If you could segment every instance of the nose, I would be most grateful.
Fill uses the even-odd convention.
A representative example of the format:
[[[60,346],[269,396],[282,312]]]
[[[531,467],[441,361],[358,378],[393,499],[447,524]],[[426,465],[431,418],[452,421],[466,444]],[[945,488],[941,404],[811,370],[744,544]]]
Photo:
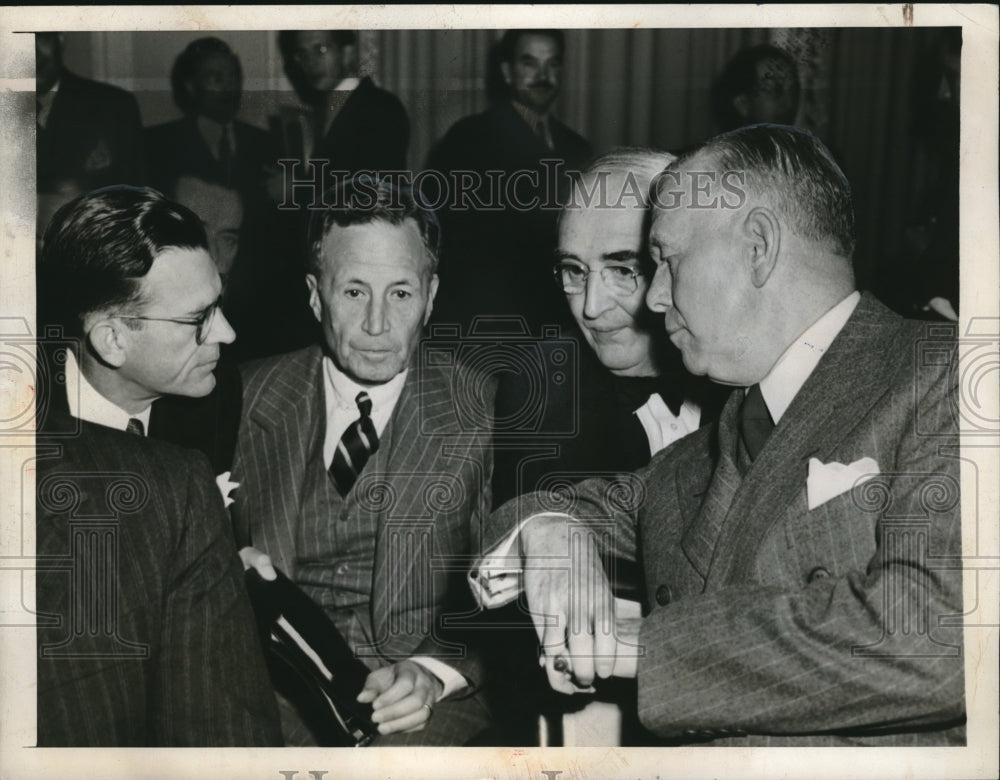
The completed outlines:
[[[366,315],[364,326],[364,330],[368,335],[375,336],[379,335],[386,330],[386,324],[385,320],[386,312],[386,308],[383,301],[379,298],[373,297],[368,305]]]
[[[673,306],[672,297],[672,275],[668,264],[664,262],[658,264],[646,295],[646,301],[648,308],[655,312],[662,313]]]
[[[592,271],[587,278],[584,294],[584,304],[583,313],[586,320],[595,319],[613,307],[612,297],[607,290],[599,273]]]
[[[222,343],[227,344],[232,343],[236,338],[236,333],[220,308],[217,312],[213,320],[209,337],[206,342]]]

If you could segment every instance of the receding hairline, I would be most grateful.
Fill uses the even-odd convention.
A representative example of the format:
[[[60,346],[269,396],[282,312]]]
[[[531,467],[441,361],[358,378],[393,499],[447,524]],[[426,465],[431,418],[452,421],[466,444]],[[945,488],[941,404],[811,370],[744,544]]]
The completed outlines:
[[[392,228],[405,229],[411,226],[423,251],[423,261],[421,273],[429,279],[437,274],[437,263],[434,253],[427,243],[421,231],[420,223],[414,215],[408,215],[398,223],[393,223],[390,219],[380,216],[374,216],[371,220],[344,225],[332,221],[326,228],[318,243],[318,259],[323,262],[315,263],[315,267],[306,273],[317,275],[316,270],[322,271],[329,262],[324,254],[323,250],[334,230],[348,231],[354,228],[367,228],[379,225],[383,225]]]

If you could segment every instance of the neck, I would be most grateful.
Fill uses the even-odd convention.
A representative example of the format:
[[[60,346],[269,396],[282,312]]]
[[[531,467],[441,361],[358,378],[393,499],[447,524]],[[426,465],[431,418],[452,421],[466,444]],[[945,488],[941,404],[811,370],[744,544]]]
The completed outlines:
[[[139,414],[149,407],[159,396],[122,377],[118,369],[107,366],[85,352],[80,361],[80,371],[93,388],[112,403],[132,415]]]

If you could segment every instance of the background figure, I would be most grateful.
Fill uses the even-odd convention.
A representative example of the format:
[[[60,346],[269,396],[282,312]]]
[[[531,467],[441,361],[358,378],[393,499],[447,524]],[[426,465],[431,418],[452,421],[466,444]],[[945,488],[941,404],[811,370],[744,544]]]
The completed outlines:
[[[459,120],[431,151],[426,167],[446,176],[447,192],[428,192],[428,200],[438,206],[442,224],[442,286],[434,322],[459,324],[467,336],[473,318],[480,315],[515,315],[521,317],[532,335],[537,335],[541,324],[567,321],[566,307],[550,279],[551,255],[555,245],[555,224],[566,170],[578,170],[591,154],[589,142],[552,116],[551,109],[560,89],[565,37],[559,30],[510,30],[499,41],[497,59],[506,91],[485,112]]]
[[[242,200],[238,191],[222,183],[193,174],[181,174],[165,192],[175,201],[188,208],[199,217],[206,231],[209,252],[222,280],[224,299],[232,292],[227,284],[241,246],[241,233],[244,223],[244,213]]]
[[[46,429],[67,430],[61,412],[54,412],[42,419],[38,438],[36,607],[38,612],[38,743],[39,747],[280,746],[281,734],[228,517],[204,456],[161,442],[81,421],[74,435],[49,437]]]
[[[303,103],[311,107],[314,113],[305,126],[281,122],[284,155],[302,159],[329,160],[327,171],[348,173],[400,171],[406,168],[409,139],[409,122],[405,109],[397,97],[375,85],[371,78],[358,74],[357,35],[354,31],[281,31],[278,40],[285,72]]]
[[[589,163],[569,193],[559,221],[554,280],[565,296],[577,328],[573,335],[575,363],[562,363],[568,379],[538,387],[531,373],[510,371],[499,374],[495,420],[519,419],[535,403],[543,407],[534,430],[517,436],[497,434],[493,483],[494,507],[522,493],[570,484],[598,475],[632,471],[646,465],[659,450],[717,417],[728,390],[688,374],[657,317],[644,302],[654,268],[648,252],[649,184],[675,157],[664,152],[631,148],[612,151]],[[531,744],[539,710],[547,711],[553,727],[564,714],[588,703],[553,694],[536,662],[537,640],[531,620],[520,610],[508,608],[503,618],[521,623],[520,638],[510,628],[489,644],[501,679],[516,678],[527,681],[514,691],[498,685],[498,709],[510,711],[503,720],[511,725],[509,736],[513,744]],[[636,716],[635,685],[630,680],[603,684],[598,699],[621,706],[592,708],[567,726],[583,730],[595,725],[604,732],[577,744],[639,744],[644,738]],[[608,564],[615,574],[616,595],[632,601],[637,615],[643,588],[639,568],[621,560]],[[554,352],[567,350],[567,340],[541,343],[542,364],[553,363]]]
[[[144,179],[140,113],[135,97],[122,89],[80,77],[67,70],[63,62],[64,35],[55,31],[35,34],[36,72],[37,183],[38,192],[51,194],[69,185],[83,192],[104,185],[123,183],[140,184]]]
[[[713,88],[712,101],[716,124],[724,131],[758,123],[793,125],[799,112],[800,84],[797,65],[790,55],[773,45],[762,44],[739,51],[727,64]]]
[[[919,59],[913,87],[913,134],[918,142],[913,163],[927,172],[927,184],[909,204],[910,223],[904,232],[906,252],[894,274],[885,279],[885,292],[889,300],[899,302],[901,295],[909,295],[903,310],[907,315],[930,319],[957,320],[959,311],[959,165],[961,52],[961,29],[953,28],[942,31],[925,56]],[[915,281],[915,289],[909,287]]]

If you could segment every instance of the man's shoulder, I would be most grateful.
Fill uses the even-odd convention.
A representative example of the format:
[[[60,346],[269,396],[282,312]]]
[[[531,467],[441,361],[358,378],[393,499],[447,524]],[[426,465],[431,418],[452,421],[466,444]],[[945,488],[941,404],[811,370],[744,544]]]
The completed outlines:
[[[356,107],[361,107],[367,110],[377,110],[381,113],[387,112],[406,113],[401,101],[395,94],[375,84],[371,77],[364,77],[352,93],[348,101]]]
[[[178,137],[184,134],[185,123],[185,119],[178,119],[144,128],[143,132],[148,142],[161,142]]]
[[[106,83],[83,77],[68,72],[62,77],[59,89],[63,94],[84,98],[102,105],[114,105],[120,107],[137,107],[137,102],[133,94],[122,88]]]
[[[248,405],[259,396],[262,391],[270,389],[280,392],[280,388],[275,390],[274,382],[292,377],[299,386],[312,380],[319,370],[323,350],[317,345],[312,345],[292,352],[252,360],[240,365],[240,371],[245,391],[245,400]]]

